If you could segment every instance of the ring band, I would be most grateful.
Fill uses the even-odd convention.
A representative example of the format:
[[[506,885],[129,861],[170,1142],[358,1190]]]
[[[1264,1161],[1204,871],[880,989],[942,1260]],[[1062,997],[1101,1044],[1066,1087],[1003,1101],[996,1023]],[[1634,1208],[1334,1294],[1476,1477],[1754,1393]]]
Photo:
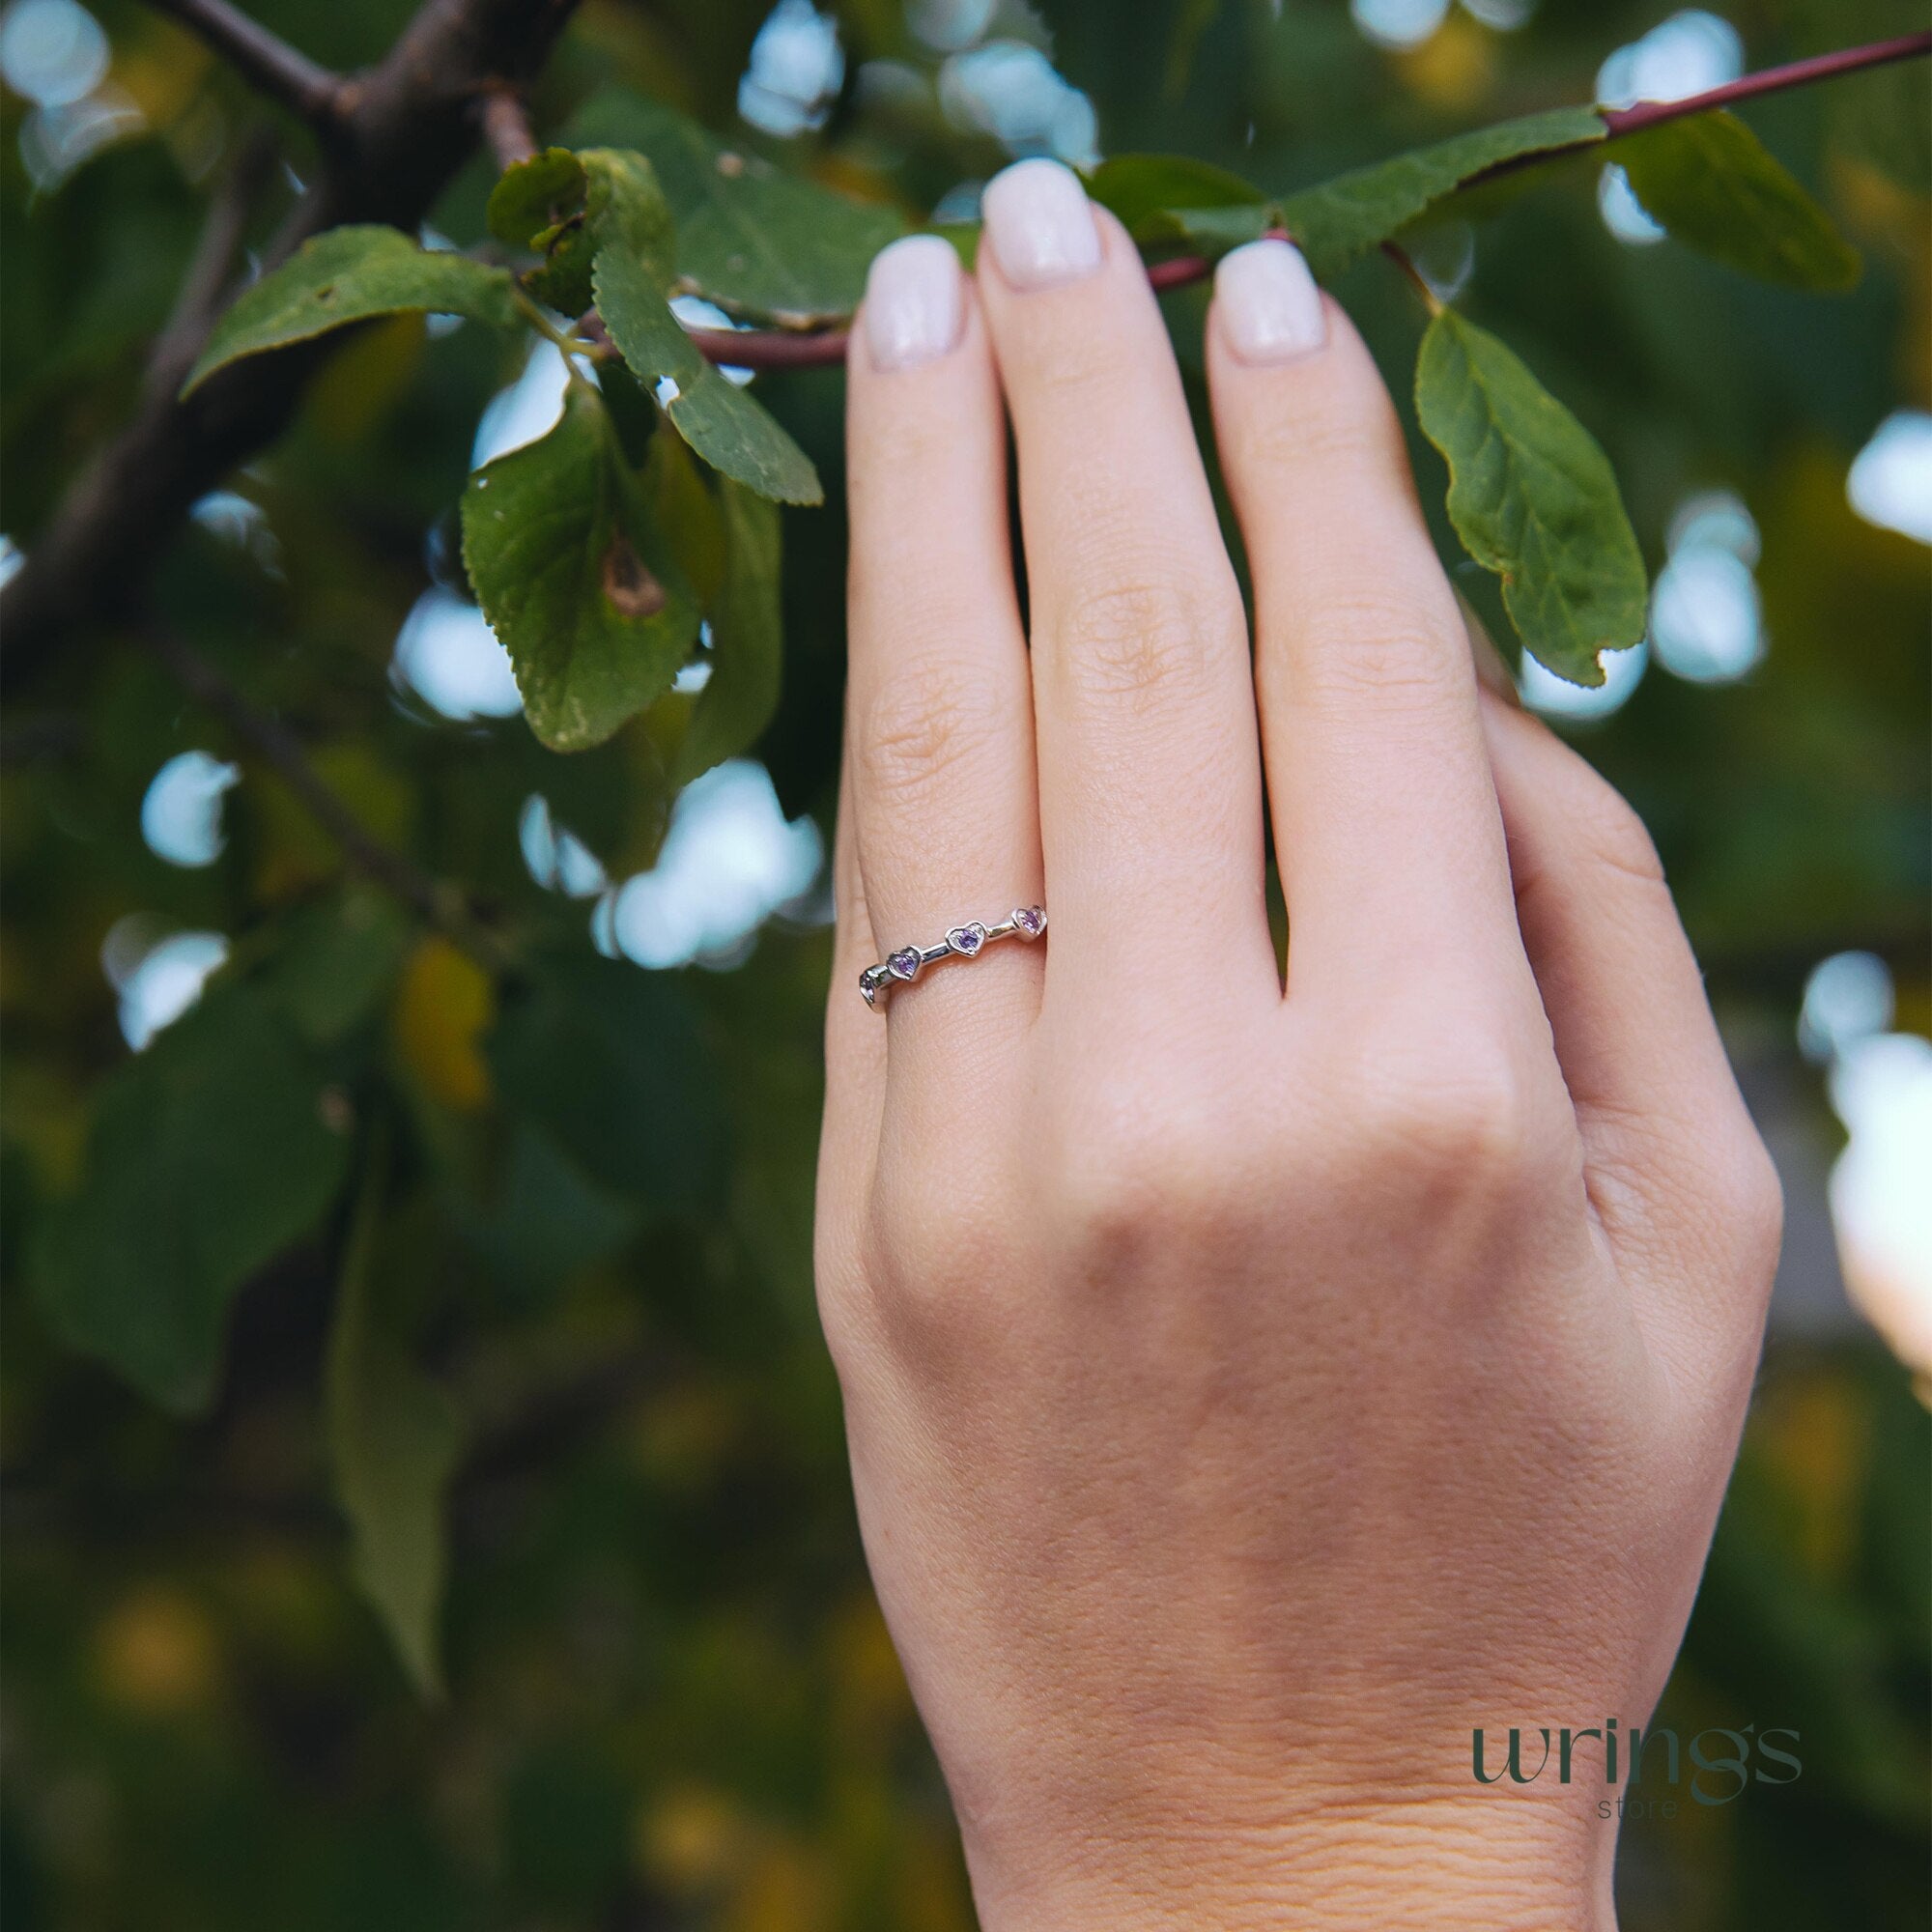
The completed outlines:
[[[1031,943],[1041,938],[1046,930],[1047,917],[1042,905],[1015,907],[1006,920],[990,927],[977,920],[949,929],[941,942],[928,948],[906,947],[890,953],[885,960],[865,970],[860,977],[860,990],[868,1007],[876,1008],[877,995],[897,983],[912,983],[923,968],[948,958],[971,959],[980,955],[987,946],[1004,939],[1016,938]]]

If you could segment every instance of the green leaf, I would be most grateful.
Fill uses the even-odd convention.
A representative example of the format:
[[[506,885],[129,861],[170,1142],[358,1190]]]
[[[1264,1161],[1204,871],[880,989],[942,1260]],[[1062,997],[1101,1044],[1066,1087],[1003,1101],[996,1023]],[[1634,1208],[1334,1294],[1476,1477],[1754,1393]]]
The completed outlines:
[[[523,278],[531,295],[558,312],[575,318],[590,306],[590,249],[582,215],[588,185],[582,162],[565,148],[552,148],[507,169],[491,194],[487,217],[492,234],[513,246],[532,248],[545,259]]]
[[[442,1690],[438,1626],[446,1569],[445,1492],[462,1446],[464,1432],[449,1394],[417,1370],[375,1308],[373,1253],[380,1220],[379,1166],[387,1156],[379,1140],[348,1246],[327,1356],[324,1394],[327,1441],[338,1499],[351,1528],[353,1570],[359,1587],[383,1622],[419,1695],[438,1700]]]
[[[928,231],[949,242],[958,255],[964,272],[971,276],[976,270],[981,225],[977,220],[934,223]]]
[[[393,981],[411,936],[410,922],[394,899],[375,888],[358,884],[294,913],[283,926],[277,951],[257,982],[263,992],[289,1014],[300,1036],[314,1047],[328,1046],[368,1022]]]
[[[572,381],[559,422],[545,438],[492,462],[471,477],[461,506],[466,569],[485,615],[511,657],[531,729],[552,750],[574,751],[599,744],[668,688],[695,639],[698,614],[682,573],[651,517],[641,483],[625,459],[597,393],[582,381]]]
[[[535,983],[508,1002],[488,1047],[497,1092],[510,1108],[547,1131],[591,1179],[628,1200],[658,1208],[693,1209],[716,1199],[722,1173],[725,1122],[716,1074],[691,1008],[673,978],[587,953],[550,960]]]
[[[368,223],[332,229],[305,242],[287,262],[242,293],[222,317],[181,391],[187,395],[215,370],[233,360],[315,336],[347,324],[389,313],[418,311],[458,314],[499,327],[514,327],[520,319],[515,279],[506,270],[490,267],[451,251],[424,249],[395,228]]]
[[[1574,683],[1596,686],[1605,680],[1598,653],[1635,645],[1645,629],[1648,588],[1644,565],[1606,456],[1593,438],[1502,342],[1449,310],[1435,317],[1422,340],[1415,395],[1421,426],[1450,466],[1449,515],[1472,558],[1501,578],[1505,606],[1526,648],[1546,667]]]
[[[727,148],[703,128],[660,103],[633,93],[611,92],[589,101],[567,129],[577,145],[639,150],[650,160],[675,220],[675,287],[701,296],[737,315],[796,327],[848,316],[860,300],[871,257],[904,231],[896,211],[830,191],[750,154]]]
[[[591,1263],[617,1249],[637,1230],[637,1208],[595,1186],[545,1133],[520,1121],[491,1165],[485,1184],[472,1189],[450,1188],[446,1207],[463,1238],[512,1300],[532,1305],[563,1286]]]
[[[1570,106],[1489,127],[1352,172],[1289,197],[1279,205],[1280,218],[1321,278],[1330,278],[1361,253],[1390,238],[1476,177],[1502,162],[1526,156],[1595,145],[1606,139],[1606,126],[1594,108]]]
[[[810,460],[756,401],[719,373],[701,355],[667,304],[672,239],[669,213],[646,162],[637,156],[594,149],[582,156],[591,180],[587,221],[595,249],[593,284],[597,306],[608,332],[633,372],[650,387],[690,446],[715,469],[767,497],[814,504],[824,496]]]
[[[80,1193],[52,1210],[39,1232],[33,1263],[38,1294],[52,1325],[71,1346],[103,1359],[156,1403],[184,1414],[204,1407],[214,1387],[230,1303],[245,1281],[315,1227],[339,1187],[346,1151],[345,1136],[326,1122],[324,1085],[281,1013],[250,987],[220,985],[107,1079],[99,1095]]]
[[[722,507],[726,539],[726,575],[713,617],[712,674],[696,699],[672,764],[671,778],[679,786],[753,744],[770,722],[779,701],[782,656],[780,601],[781,527],[776,507],[727,479],[722,487]]]
[[[587,187],[584,166],[569,149],[554,147],[514,164],[503,172],[489,198],[486,219],[491,233],[498,240],[516,248],[534,245],[534,237],[554,227],[582,207]]]
[[[1623,165],[1640,203],[1673,237],[1731,268],[1778,283],[1812,290],[1844,290],[1857,283],[1861,260],[1826,213],[1740,119],[1720,110],[1667,123],[1613,142],[1605,154]]]
[[[1258,236],[1267,224],[1267,196],[1249,183],[1220,167],[1180,156],[1127,155],[1107,158],[1086,178],[1090,195],[1111,211],[1137,241],[1163,241],[1186,233],[1189,216],[1208,211],[1244,210]]]

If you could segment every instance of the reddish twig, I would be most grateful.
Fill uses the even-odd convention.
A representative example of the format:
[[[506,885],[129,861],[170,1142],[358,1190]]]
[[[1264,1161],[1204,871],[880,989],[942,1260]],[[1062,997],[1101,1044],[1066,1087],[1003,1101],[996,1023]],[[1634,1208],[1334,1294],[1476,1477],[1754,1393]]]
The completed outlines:
[[[178,21],[222,57],[258,92],[285,106],[310,126],[326,131],[338,116],[343,77],[317,63],[224,0],[149,0],[150,5]]]
[[[693,327],[687,331],[702,355],[715,363],[762,371],[827,366],[843,362],[849,340],[849,330],[841,327],[807,332],[777,329],[730,329]],[[1204,257],[1187,254],[1149,265],[1148,279],[1158,292],[1183,286],[1204,279],[1213,265]],[[582,326],[591,333],[599,327],[588,317]]]
[[[1932,33],[1919,33],[1773,68],[1678,101],[1642,101],[1627,108],[1598,108],[1611,138],[1744,100],[1932,53]],[[844,360],[849,332],[840,328],[810,333],[772,329],[745,330],[692,329],[691,333],[701,353],[714,362],[760,370],[829,366]],[[1148,276],[1157,290],[1177,288],[1206,279],[1214,265],[1208,258],[1189,254],[1150,265]],[[1598,142],[1570,143],[1510,159],[1472,177],[1465,186],[1586,151]]]
[[[1599,111],[1613,136],[1636,132],[1649,127],[1784,90],[1932,54],[1932,32],[1922,32],[1803,60],[1748,75],[1695,96],[1673,101],[1641,101],[1623,108],[1601,107]]]
[[[499,169],[506,170],[534,156],[538,149],[526,104],[516,89],[501,85],[488,88],[481,99],[480,113],[483,133]]]

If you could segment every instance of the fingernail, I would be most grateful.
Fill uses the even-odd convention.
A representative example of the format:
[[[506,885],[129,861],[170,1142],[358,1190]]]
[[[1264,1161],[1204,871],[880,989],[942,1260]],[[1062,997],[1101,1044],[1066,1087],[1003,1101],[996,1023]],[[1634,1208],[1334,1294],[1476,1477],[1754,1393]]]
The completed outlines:
[[[987,185],[982,194],[982,217],[1000,270],[1009,285],[1020,291],[1039,290],[1078,279],[1097,270],[1101,259],[1100,238],[1086,192],[1077,176],[1062,163],[1039,156],[1009,165]]]
[[[956,250],[941,236],[908,236],[887,246],[874,258],[868,273],[864,310],[867,340],[873,368],[883,372],[911,369],[947,354],[958,341],[962,316],[961,272]]]
[[[1215,274],[1216,310],[1225,340],[1239,359],[1250,364],[1277,364],[1299,358],[1321,348],[1326,339],[1326,317],[1321,294],[1300,251],[1285,240],[1264,239],[1234,249],[1221,260]]]

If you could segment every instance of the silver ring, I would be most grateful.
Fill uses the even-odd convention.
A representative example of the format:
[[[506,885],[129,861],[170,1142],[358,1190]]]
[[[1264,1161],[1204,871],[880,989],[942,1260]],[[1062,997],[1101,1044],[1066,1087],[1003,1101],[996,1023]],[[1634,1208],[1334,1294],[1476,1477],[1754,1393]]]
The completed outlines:
[[[941,942],[928,948],[906,947],[890,953],[886,959],[865,970],[860,977],[860,990],[868,1007],[876,1008],[878,994],[899,984],[911,983],[924,967],[949,958],[975,959],[989,945],[1012,937],[1031,943],[1044,936],[1048,918],[1042,905],[1015,907],[1006,920],[992,926],[974,921],[949,929]]]

